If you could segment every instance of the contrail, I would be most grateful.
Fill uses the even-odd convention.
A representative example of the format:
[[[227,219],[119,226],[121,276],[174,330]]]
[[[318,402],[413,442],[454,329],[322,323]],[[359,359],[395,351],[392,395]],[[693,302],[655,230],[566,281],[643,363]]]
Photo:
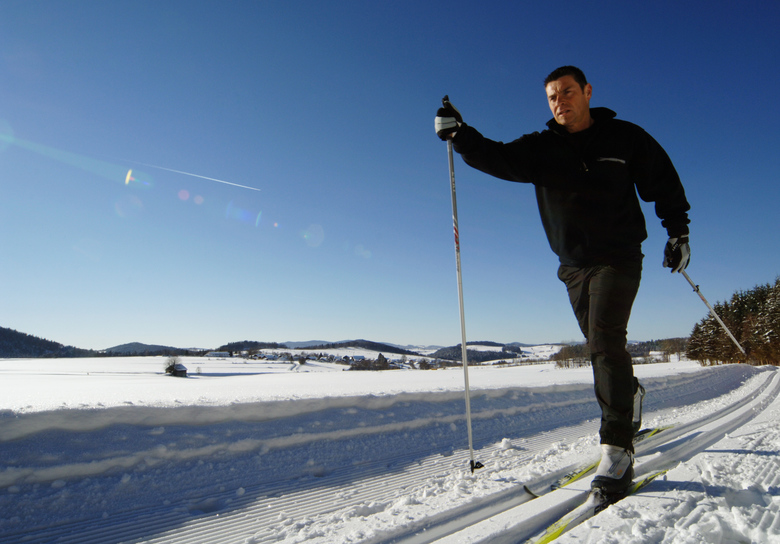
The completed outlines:
[[[14,144],[24,149],[38,153],[44,156],[88,171],[110,180],[124,180],[125,184],[136,180],[132,176],[132,169],[125,174],[124,167],[111,162],[87,157],[74,153],[57,149],[14,137],[12,134],[0,133],[0,144]],[[162,170],[204,179],[224,184],[256,191],[261,191],[261,189],[234,183],[218,179],[132,160],[126,159],[119,159],[123,162],[130,162]]]
[[[141,165],[162,170],[181,174],[213,181],[229,185],[238,187],[258,191],[262,190],[254,187],[252,187],[238,184],[227,181],[182,171],[141,162],[135,161],[130,161]]]

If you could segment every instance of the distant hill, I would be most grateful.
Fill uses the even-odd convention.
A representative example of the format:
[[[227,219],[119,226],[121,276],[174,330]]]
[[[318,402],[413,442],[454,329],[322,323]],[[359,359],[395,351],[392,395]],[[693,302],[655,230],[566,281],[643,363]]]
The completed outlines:
[[[505,344],[506,347],[514,348],[531,347],[535,346],[540,344],[532,344],[516,342]],[[467,342],[467,345],[473,343],[471,342]]]
[[[149,345],[137,342],[133,342],[109,348],[103,351],[109,354],[116,355],[181,355],[188,354],[189,350],[177,348],[169,346],[155,345]]]
[[[517,342],[506,344],[489,341],[467,341],[467,358],[469,362],[477,363],[495,360],[499,354],[504,357],[511,358],[520,356],[522,353],[522,347],[532,347],[534,344],[525,344]],[[462,361],[462,351],[461,344],[454,346],[440,348],[429,356],[436,358],[454,361]],[[468,349],[468,346],[484,346],[496,348],[495,350],[488,351]]]
[[[95,356],[97,352],[64,345],[53,341],[40,338],[8,328],[0,327],[0,358],[23,358],[64,357],[86,357]]]
[[[364,340],[351,340],[337,343],[331,343],[312,346],[307,347],[306,349],[316,350],[319,349],[326,350],[324,349],[353,348],[357,348],[375,351],[385,353],[390,353],[402,355],[410,355],[417,356],[421,354],[408,350],[399,347],[381,343]]]
[[[284,349],[292,347],[285,344],[280,344],[273,342],[263,342],[246,340],[226,344],[219,347],[216,351],[227,352],[237,352],[261,349]]]
[[[462,361],[462,349],[460,344],[450,347],[442,348],[431,354],[430,356],[437,359],[441,359],[453,361]],[[502,353],[502,350],[488,351],[483,351],[467,349],[467,358],[470,363],[478,363],[497,359],[497,354]],[[506,357],[518,356],[515,352],[507,352]],[[490,345],[492,344],[476,343],[474,345]],[[504,345],[492,346],[499,347]],[[472,343],[468,341],[467,345]]]
[[[304,341],[296,342],[292,341],[284,342],[281,345],[287,348],[292,349],[305,349],[309,348],[313,346],[320,346],[325,344],[334,343],[334,342],[325,340],[312,340],[308,341]],[[344,341],[335,342],[336,343],[342,343],[346,341]]]
[[[5,328],[0,327],[0,358],[78,357],[110,356],[195,355],[199,355],[208,350],[185,349],[161,345],[151,345],[138,342],[133,342],[116,346],[100,351],[80,349]],[[447,348],[438,346],[403,346],[359,339],[335,342],[319,341],[287,342],[281,343],[252,341],[248,340],[228,343],[218,347],[217,351],[241,352],[256,349],[296,349],[320,350],[345,348],[357,348],[392,354],[416,356],[420,355],[419,350],[438,349],[432,356],[457,361],[461,358],[459,345]],[[468,341],[469,345],[493,346],[508,353],[520,353],[520,348],[530,345],[518,343],[504,344],[488,341]],[[496,356],[495,352],[489,353],[469,350],[469,359],[475,361]]]

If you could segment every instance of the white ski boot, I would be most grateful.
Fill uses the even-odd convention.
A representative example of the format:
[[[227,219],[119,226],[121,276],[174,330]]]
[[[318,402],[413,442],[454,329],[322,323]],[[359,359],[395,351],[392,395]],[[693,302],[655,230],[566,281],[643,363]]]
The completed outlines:
[[[602,444],[602,457],[591,485],[592,489],[599,489],[603,494],[608,495],[622,494],[626,492],[634,477],[633,464],[633,453],[626,449],[616,446],[606,444]]]

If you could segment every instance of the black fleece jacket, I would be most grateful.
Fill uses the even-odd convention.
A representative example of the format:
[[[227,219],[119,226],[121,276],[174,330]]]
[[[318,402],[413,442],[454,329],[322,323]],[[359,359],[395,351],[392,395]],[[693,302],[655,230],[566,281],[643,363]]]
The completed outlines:
[[[641,244],[647,237],[645,222],[637,195],[647,202],[655,202],[655,212],[671,237],[688,235],[688,212],[690,208],[677,172],[665,151],[650,135],[637,125],[614,118],[616,113],[606,108],[591,108],[594,125],[584,131],[570,134],[554,120],[547,123],[548,129],[523,136],[510,143],[497,142],[484,137],[472,127],[462,123],[453,142],[454,148],[470,166],[501,179],[534,184],[542,222],[550,244],[562,264],[574,266],[589,266],[641,260]]]

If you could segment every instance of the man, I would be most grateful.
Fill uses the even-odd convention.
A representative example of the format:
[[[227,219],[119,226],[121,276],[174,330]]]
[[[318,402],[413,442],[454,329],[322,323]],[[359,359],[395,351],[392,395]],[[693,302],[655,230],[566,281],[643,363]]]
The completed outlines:
[[[663,148],[639,126],[615,118],[615,112],[605,108],[589,108],[593,89],[580,69],[566,65],[553,71],[544,81],[548,102],[553,115],[545,131],[527,134],[508,144],[484,138],[478,131],[464,123],[460,114],[447,100],[437,113],[435,128],[441,140],[452,140],[454,148],[470,166],[504,180],[534,184],[541,219],[551,248],[560,258],[558,277],[566,285],[572,308],[590,348],[596,397],[602,411],[600,433],[602,456],[592,487],[608,495],[625,491],[633,478],[633,437],[641,423],[641,401],[644,391],[634,377],[631,358],[626,349],[627,324],[640,281],[642,266],[641,243],[648,237],[638,197],[655,204],[655,211],[670,236],[664,251],[663,266],[680,273],[687,266],[690,254],[688,242],[688,203],[677,172]]]

